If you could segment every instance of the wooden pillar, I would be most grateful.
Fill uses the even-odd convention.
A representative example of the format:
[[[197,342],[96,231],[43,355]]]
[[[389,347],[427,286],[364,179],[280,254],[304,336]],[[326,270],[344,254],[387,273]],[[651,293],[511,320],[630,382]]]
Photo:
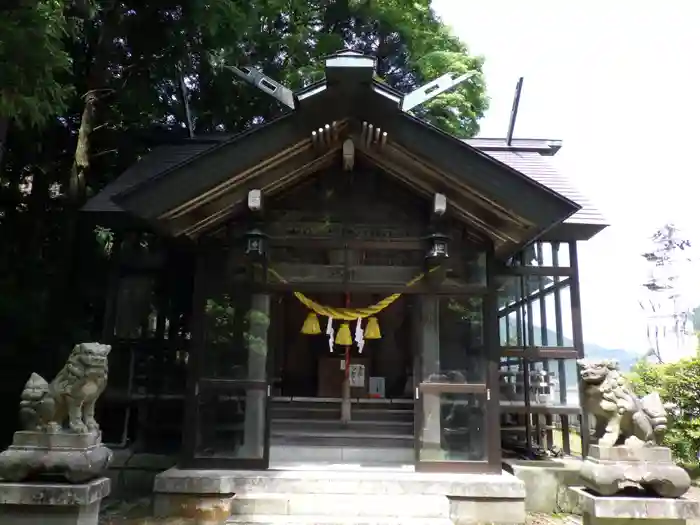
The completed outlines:
[[[569,255],[570,263],[573,273],[571,277],[571,286],[570,290],[573,340],[574,346],[578,353],[578,358],[584,358],[584,343],[582,329],[581,302],[579,279],[579,272],[577,246],[576,241],[569,242]],[[579,402],[582,407],[582,413],[580,429],[583,457],[587,455],[590,442],[590,434],[589,415],[583,406],[583,390],[581,381],[579,379]]]
[[[110,255],[109,274],[107,289],[107,294],[103,319],[101,338],[103,343],[110,343],[114,337],[115,326],[117,311],[118,294],[120,282],[121,262],[121,253],[123,241],[123,232],[115,232],[113,240],[112,251]]]
[[[487,292],[483,300],[483,342],[485,349],[484,357],[487,361],[487,409],[486,418],[487,436],[487,449],[488,461],[490,465],[500,466],[502,457],[501,444],[500,373],[500,345],[498,311],[498,286],[495,256],[491,246],[487,253]]]
[[[426,295],[421,297],[420,303],[421,307],[421,325],[422,329],[421,340],[421,373],[423,382],[430,382],[431,375],[440,373],[440,342],[439,319],[439,297],[435,295]],[[420,393],[423,419],[422,423],[422,441],[425,447],[432,452],[437,453],[441,450],[441,410],[440,395],[436,393]]]
[[[245,339],[248,355],[248,379],[252,381],[263,381],[267,379],[268,348],[268,337],[270,317],[270,295],[257,293],[252,295],[250,309],[248,313],[250,330]],[[246,449],[245,457],[263,458],[265,443],[266,409],[267,391],[259,389],[249,389],[246,393],[246,398],[244,430],[244,445]]]

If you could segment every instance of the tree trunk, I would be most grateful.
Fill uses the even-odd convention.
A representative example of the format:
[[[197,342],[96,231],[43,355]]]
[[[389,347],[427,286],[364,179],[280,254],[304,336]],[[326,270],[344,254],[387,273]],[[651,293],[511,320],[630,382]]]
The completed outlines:
[[[86,94],[85,103],[82,114],[75,154],[70,176],[68,194],[71,205],[75,207],[80,207],[85,200],[86,192],[86,177],[90,162],[90,136],[95,125],[95,121],[98,98],[95,91],[96,87],[92,87],[94,88]]]
[[[99,26],[99,34],[92,50],[92,61],[87,70],[87,88],[73,163],[68,183],[67,202],[63,232],[64,238],[64,249],[62,259],[58,265],[56,285],[51,295],[51,309],[56,329],[62,334],[66,324],[80,302],[80,294],[74,293],[77,288],[75,281],[79,272],[77,262],[79,258],[80,236],[78,230],[78,213],[85,201],[90,164],[90,144],[91,134],[96,125],[97,109],[101,96],[106,90],[110,48],[113,42],[113,35],[119,21],[119,4],[115,1],[103,10],[102,22]],[[85,25],[89,24],[91,20],[85,20]]]
[[[2,174],[3,161],[6,144],[9,128],[9,117],[0,117],[0,174]]]

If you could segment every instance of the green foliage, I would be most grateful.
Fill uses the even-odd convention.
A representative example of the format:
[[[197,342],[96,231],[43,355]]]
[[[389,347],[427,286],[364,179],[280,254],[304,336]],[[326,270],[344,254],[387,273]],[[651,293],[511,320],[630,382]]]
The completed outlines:
[[[677,459],[687,465],[696,464],[700,445],[700,358],[694,358],[666,364],[651,364],[645,361],[640,361],[633,369],[629,377],[637,393],[641,395],[645,395],[653,391],[658,391],[663,400],[674,404],[676,408],[672,410],[670,429],[665,436],[664,443],[672,449]]]
[[[37,125],[45,123],[47,119],[65,110],[68,99],[73,92],[73,85],[61,81],[69,72],[72,62],[71,58],[64,46],[68,25],[64,12],[67,3],[62,0],[41,0],[34,2],[21,2],[18,8],[3,10],[0,20],[0,117],[12,118],[19,125]]]
[[[247,35],[259,29],[264,31],[268,46],[256,48],[255,54],[246,60],[241,55],[241,46],[236,42],[216,49],[213,55],[229,64],[260,66],[268,75],[295,90],[323,78],[323,58],[343,48],[348,48],[375,56],[377,60],[377,78],[399,91],[408,92],[449,72],[458,75],[470,72],[470,78],[452,90],[414,109],[414,114],[445,131],[462,138],[473,136],[478,132],[478,123],[488,106],[482,69],[483,59],[469,54],[468,50],[435,15],[428,0],[412,1],[398,0],[353,1],[330,4],[324,1],[270,0],[256,4],[254,18],[259,22],[252,25]]]
[[[221,345],[225,352],[251,350],[257,354],[264,356],[267,352],[267,332],[270,321],[269,316],[264,312],[253,309],[247,310],[244,315],[237,314],[236,301],[239,297],[233,297],[229,294],[223,294],[218,300],[208,299],[205,306],[206,318],[205,324],[207,341],[215,345]]]

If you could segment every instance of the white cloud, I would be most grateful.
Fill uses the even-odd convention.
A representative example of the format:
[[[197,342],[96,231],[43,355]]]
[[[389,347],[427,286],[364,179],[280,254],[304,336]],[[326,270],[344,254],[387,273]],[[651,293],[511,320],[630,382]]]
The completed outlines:
[[[482,136],[505,136],[517,77],[525,77],[515,136],[563,139],[564,146],[554,160],[602,210],[612,223],[610,228],[580,248],[584,332],[588,341],[640,350],[645,349],[644,320],[637,303],[645,269],[640,253],[646,247],[645,240],[657,227],[670,220],[683,227],[688,236],[700,242],[700,221],[696,220],[699,171],[693,149],[700,141],[700,98],[695,80],[698,70],[700,4],[687,1],[620,0],[610,1],[512,0],[433,0],[433,7],[475,53],[484,55],[486,80],[492,104],[482,124]],[[685,291],[700,303],[700,279],[690,279]]]

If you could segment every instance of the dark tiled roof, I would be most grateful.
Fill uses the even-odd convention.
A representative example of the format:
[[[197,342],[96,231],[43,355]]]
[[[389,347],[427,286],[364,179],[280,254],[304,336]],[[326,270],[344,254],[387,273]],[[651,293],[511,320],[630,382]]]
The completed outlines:
[[[564,222],[575,224],[608,225],[608,223],[602,214],[590,201],[585,195],[578,190],[571,179],[557,170],[552,161],[551,154],[547,155],[534,150],[527,146],[521,151],[517,144],[517,140],[513,140],[513,147],[500,149],[484,148],[485,153],[497,160],[513,168],[537,182],[582,206],[582,208]],[[479,148],[479,139],[471,139],[464,141],[473,146]],[[496,139],[485,139],[490,141]]]
[[[557,171],[549,157],[553,154],[548,150],[554,147],[556,152],[562,143],[558,141],[531,139],[515,139],[511,147],[507,147],[503,139],[478,139],[467,139],[464,142],[482,151],[488,155],[557,193],[581,205],[582,209],[566,220],[567,223],[582,224],[607,225],[606,221],[602,215],[581,192],[576,189],[569,178]],[[118,178],[104,188],[84,205],[83,211],[112,212],[123,211],[110,199],[115,195],[135,186],[151,177],[158,175],[188,161],[212,148],[236,136],[222,133],[200,137],[193,141],[184,141],[180,144],[159,146],[146,155],[127,170]]]
[[[178,165],[189,161],[200,154],[217,145],[211,141],[201,142],[194,141],[173,145],[158,146],[130,167],[115,180],[106,186],[84,205],[83,211],[112,212],[118,212],[123,211],[110,199],[114,196]]]

